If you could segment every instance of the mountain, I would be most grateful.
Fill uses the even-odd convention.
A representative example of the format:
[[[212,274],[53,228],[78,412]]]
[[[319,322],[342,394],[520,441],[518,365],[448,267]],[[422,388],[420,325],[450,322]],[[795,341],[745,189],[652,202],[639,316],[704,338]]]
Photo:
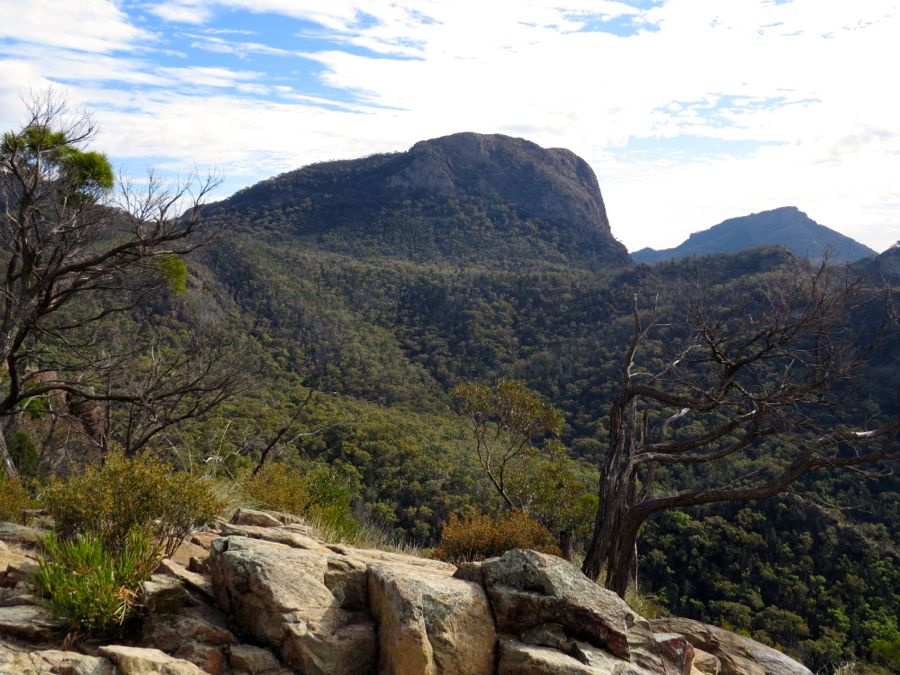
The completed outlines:
[[[863,261],[861,266],[870,274],[877,278],[889,280],[895,284],[900,283],[900,240],[875,258]]]
[[[406,152],[376,155],[356,160],[336,161],[311,165],[259,183],[207,209],[208,218],[255,230],[264,237],[289,237],[292,244],[360,257],[384,256],[412,261],[511,269],[537,265],[562,265],[593,269],[632,264],[625,247],[612,236],[597,178],[587,163],[567,149],[546,149],[526,140],[500,135],[458,134],[420,142]]]
[[[875,251],[844,235],[817,223],[797,208],[788,206],[727,220],[706,230],[691,234],[687,240],[675,248],[662,250],[645,248],[631,254],[634,260],[643,264],[695,256],[732,252],[747,248],[770,245],[779,245],[787,247],[796,255],[819,259],[825,251],[830,251],[835,259],[850,262],[876,255]]]
[[[662,334],[653,331],[638,357],[645,366],[663,367],[667,352],[661,338],[677,336],[685,292],[702,279],[707,302],[727,301],[757,282],[770,284],[802,263],[783,246],[755,248],[654,266],[634,265],[610,233],[601,194],[590,168],[572,154],[501,136],[459,135],[418,143],[407,152],[308,166],[261,183],[209,208],[209,218],[222,225],[222,234],[191,259],[195,311],[200,319],[217,311],[225,316],[263,364],[248,394],[194,433],[190,445],[240,466],[248,439],[273,437],[303,399],[297,382],[320,391],[299,424],[302,430],[326,429],[280,449],[285,457],[325,463],[352,477],[358,513],[423,546],[433,546],[449,516],[472,507],[489,511],[500,502],[476,462],[469,427],[451,411],[450,387],[465,381],[491,383],[504,376],[524,382],[566,413],[561,439],[574,459],[574,476],[593,492],[608,436],[608,412],[620,378],[623,353],[632,338],[634,300],[644,316],[654,311]],[[893,509],[900,479],[888,472],[865,482],[851,472],[824,472],[801,486],[845,507],[872,546],[850,541],[828,556],[809,555],[819,542],[776,506],[772,518],[757,505],[741,505],[732,512],[713,507],[649,524],[643,543],[646,588],[699,621],[731,625],[768,642],[784,645],[817,666],[871,657],[872,636],[888,635],[900,604],[894,567],[880,560],[894,544],[900,524]],[[895,343],[886,343],[857,397],[871,411],[894,412]],[[688,489],[750,466],[704,467],[696,473],[675,465],[664,470],[666,487]],[[759,468],[779,447],[760,445],[747,460]],[[697,554],[677,542],[706,542]],[[855,414],[855,405],[828,411],[834,415]],[[221,449],[221,438],[234,438],[232,454]],[[730,542],[739,542],[734,559],[723,554]],[[830,530],[821,537],[822,547],[839,537]],[[703,579],[703,588],[686,586]]]

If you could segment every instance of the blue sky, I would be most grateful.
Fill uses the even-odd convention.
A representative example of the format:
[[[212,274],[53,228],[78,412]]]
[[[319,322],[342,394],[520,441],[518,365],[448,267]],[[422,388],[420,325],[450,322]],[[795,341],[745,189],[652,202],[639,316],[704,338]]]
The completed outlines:
[[[151,166],[170,176],[213,169],[225,175],[220,197],[269,176],[316,161],[403,150],[420,140],[465,130],[521,135],[547,147],[567,147],[588,160],[598,175],[615,235],[630,248],[675,246],[689,234],[733,216],[794,204],[819,221],[882,251],[900,238],[900,101],[892,71],[900,59],[900,12],[897,0],[868,0],[854,3],[813,0],[387,0],[121,0],[0,0],[0,127],[13,129],[23,117],[22,95],[51,85],[65,91],[72,105],[92,110],[101,130],[96,142],[124,172],[140,177]]]

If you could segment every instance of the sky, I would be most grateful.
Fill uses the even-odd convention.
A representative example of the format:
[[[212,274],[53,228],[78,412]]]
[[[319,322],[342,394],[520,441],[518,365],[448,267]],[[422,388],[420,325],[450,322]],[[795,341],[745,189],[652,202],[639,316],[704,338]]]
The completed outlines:
[[[788,205],[797,206],[815,220],[881,251],[900,240],[900,93],[896,84],[900,52],[900,0],[378,0],[0,0],[0,130],[19,128],[24,118],[23,98],[52,86],[65,94],[72,109],[87,108],[100,127],[94,146],[106,152],[120,172],[140,178],[151,167],[170,177],[214,170],[224,177],[217,198],[268,177],[314,162],[406,150],[417,141],[466,130],[524,137],[545,147],[567,147],[588,161],[598,176],[614,235],[630,249],[670,247],[727,218]]]

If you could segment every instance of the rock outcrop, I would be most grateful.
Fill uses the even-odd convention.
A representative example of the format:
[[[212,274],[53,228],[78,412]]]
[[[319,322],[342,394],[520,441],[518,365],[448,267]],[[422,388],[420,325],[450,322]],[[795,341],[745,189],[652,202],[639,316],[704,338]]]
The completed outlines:
[[[778,651],[750,639],[722,629],[685,618],[667,618],[655,620],[651,624],[655,630],[671,631],[685,636],[693,645],[718,659],[720,666],[719,675],[814,675],[809,669]]]
[[[0,572],[10,583],[0,591],[0,674],[141,675],[145,673],[239,675],[382,675],[716,675],[745,674],[810,675],[801,665],[752,641],[694,622],[649,622],[634,613],[620,598],[591,582],[566,561],[533,551],[513,550],[498,558],[459,566],[395,553],[328,544],[314,537],[308,528],[279,513],[241,511],[213,533],[197,533],[143,585],[141,627],[127,644],[101,646],[87,655],[57,649],[61,643],[60,625],[29,591],[27,578]],[[17,567],[34,565],[33,552],[14,543]]]

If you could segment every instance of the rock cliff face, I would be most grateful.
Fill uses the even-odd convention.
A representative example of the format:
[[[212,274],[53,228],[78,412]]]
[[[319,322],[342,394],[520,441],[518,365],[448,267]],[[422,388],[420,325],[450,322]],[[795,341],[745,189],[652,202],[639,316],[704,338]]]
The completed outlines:
[[[312,165],[256,184],[207,209],[209,219],[226,224],[229,230],[247,228],[264,236],[277,235],[296,245],[364,257],[376,255],[407,258],[419,262],[441,261],[507,268],[531,264],[564,264],[595,269],[632,264],[625,247],[612,236],[598,181],[587,162],[565,149],[546,149],[523,139],[500,135],[460,134],[419,142],[406,152]]]
[[[616,596],[594,584],[564,560],[531,551],[513,549],[499,558],[460,566],[398,554],[327,544],[311,536],[308,528],[275,514],[244,510],[215,531],[196,534],[144,586],[142,627],[130,645],[102,645],[89,655],[59,650],[58,624],[28,591],[28,565],[33,565],[33,531],[6,529],[6,571],[0,574],[0,674],[136,675],[146,673],[192,674],[329,675],[627,675],[733,675],[758,672],[779,675],[811,675],[806,669],[775,651],[729,633],[693,622],[648,623]]]

